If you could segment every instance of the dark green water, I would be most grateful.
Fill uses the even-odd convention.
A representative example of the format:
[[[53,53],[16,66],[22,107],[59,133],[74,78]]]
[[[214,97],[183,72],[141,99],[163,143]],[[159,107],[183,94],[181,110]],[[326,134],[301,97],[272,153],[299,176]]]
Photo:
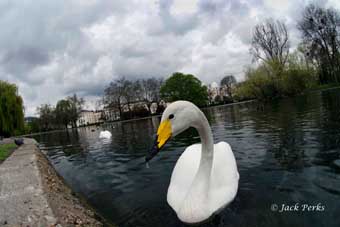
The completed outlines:
[[[340,226],[340,164],[335,164],[340,162],[340,90],[328,90],[294,98],[277,101],[263,105],[256,103],[246,103],[238,105],[212,108],[205,110],[213,131],[215,141],[225,141],[230,144],[236,157],[240,175],[239,189],[235,200],[220,213],[202,226],[310,226]],[[76,192],[81,193],[102,215],[120,226],[185,226],[177,218],[175,213],[166,203],[166,194],[172,170],[181,152],[188,146],[200,141],[194,130],[188,131],[170,141],[157,157],[151,161],[149,170],[145,167],[144,156],[151,145],[159,122],[158,118],[130,122],[103,126],[112,132],[113,138],[108,141],[98,139],[100,129],[92,128],[82,128],[75,132],[62,132],[38,136],[36,138],[56,169]],[[299,202],[299,211],[283,212],[271,211],[272,204],[277,204],[281,210],[282,204],[294,205]],[[302,211],[303,204],[324,206],[324,211]],[[90,129],[96,129],[93,133]]]

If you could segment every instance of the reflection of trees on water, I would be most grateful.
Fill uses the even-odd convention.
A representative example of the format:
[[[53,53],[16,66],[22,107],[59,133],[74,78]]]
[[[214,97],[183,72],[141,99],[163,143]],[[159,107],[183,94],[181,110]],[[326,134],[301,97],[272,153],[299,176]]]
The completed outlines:
[[[333,91],[323,92],[321,98],[322,96],[323,106],[322,104],[323,110],[322,123],[321,128],[322,126],[322,136],[321,141],[323,141],[322,145],[324,149],[329,149],[340,148],[340,140],[339,142],[340,136],[340,106],[339,89],[338,92]]]
[[[252,191],[251,197],[256,199],[248,201],[243,200],[239,197],[243,204],[239,205],[246,207],[245,203],[252,203],[257,206],[257,210],[261,213],[267,214],[268,208],[271,203],[287,203],[307,200],[317,198],[326,203],[327,195],[323,194],[316,196],[316,194],[321,192],[317,190],[314,184],[315,180],[322,176],[322,170],[317,170],[317,168],[305,168],[311,166],[317,150],[313,148],[318,144],[313,134],[318,128],[320,113],[320,107],[323,101],[318,93],[314,94],[276,101],[262,105],[254,105],[247,110],[243,119],[248,118],[247,130],[252,131],[247,138],[248,142],[254,142],[252,152],[248,154],[261,152],[261,149],[265,151],[260,164],[253,168],[249,168],[242,172],[242,166],[240,166],[240,194],[247,194],[246,186],[250,187]],[[285,223],[284,216],[279,216],[274,219],[279,223]],[[271,191],[268,195],[262,192]],[[262,209],[261,205],[269,204]],[[247,161],[241,164],[247,166]],[[261,201],[258,206],[259,199]],[[253,187],[251,183],[255,184]]]
[[[216,107],[214,108],[208,108],[202,109],[202,110],[210,124],[212,124],[216,122],[215,117],[216,109],[215,111]]]
[[[299,120],[297,114],[297,108],[293,100],[285,100],[279,108],[274,108],[273,111],[269,111],[267,114],[273,116],[268,119],[267,125],[269,126],[270,130],[273,135],[269,144],[268,149],[269,152],[273,153],[275,159],[279,162],[281,166],[287,169],[298,169],[303,168],[304,164],[304,153],[302,149],[304,138],[304,134],[300,125],[296,124]]]
[[[320,97],[317,93],[312,95],[302,96],[276,101],[276,100],[263,106],[256,107],[251,113],[250,116],[254,124],[255,132],[266,138],[266,148],[267,152],[265,161],[270,161],[271,158],[275,158],[281,166],[286,169],[303,169],[306,165],[309,166],[310,158],[305,157],[313,154],[305,153],[305,146],[309,136],[309,128],[315,127],[315,118],[319,111],[317,107],[320,106]]]
[[[316,156],[317,156],[316,162],[320,165],[330,166],[333,161],[340,158],[340,107],[339,90],[329,90],[321,93],[322,105],[319,106],[322,112],[320,116],[320,120],[318,123],[318,127],[320,130],[317,134],[317,138],[319,142],[320,146],[319,151]]]
[[[241,129],[244,125],[243,124],[245,120],[243,112],[247,111],[248,108],[251,108],[252,104],[250,103],[240,103],[242,104],[230,105],[220,106],[204,109],[204,112],[210,124],[213,125],[219,126],[228,127],[228,129],[237,130]]]
[[[154,125],[153,127],[154,121],[151,119],[147,119],[143,120],[133,121],[121,123],[113,130],[112,135],[112,144],[114,144],[116,153],[139,153],[144,154],[150,146],[152,142],[155,132]]]
[[[66,130],[68,131],[61,131],[39,135],[39,136],[35,137],[36,139],[47,147],[57,148],[56,149],[56,150],[51,149],[50,148],[48,152],[63,151],[65,154],[67,156],[84,151],[80,141],[81,135],[80,136],[76,129],[71,131]]]
[[[338,139],[340,135],[340,125],[339,112],[340,108],[339,91],[333,93],[327,94],[329,92],[315,93],[280,101],[277,108],[266,105],[262,115],[257,113],[252,114],[254,123],[255,131],[265,131],[267,151],[261,167],[265,169],[271,170],[271,172],[265,175],[269,178],[267,187],[271,185],[275,190],[273,193],[274,198],[281,198],[284,202],[295,201],[308,200],[308,198],[317,198],[324,203],[329,211],[325,216],[326,220],[339,211],[337,204],[331,201],[340,194],[339,187],[339,178],[330,171],[332,167],[332,163],[335,158],[339,158],[340,153]],[[255,168],[250,171],[260,171]],[[278,162],[272,163],[273,159]],[[279,163],[279,169],[276,168]]]

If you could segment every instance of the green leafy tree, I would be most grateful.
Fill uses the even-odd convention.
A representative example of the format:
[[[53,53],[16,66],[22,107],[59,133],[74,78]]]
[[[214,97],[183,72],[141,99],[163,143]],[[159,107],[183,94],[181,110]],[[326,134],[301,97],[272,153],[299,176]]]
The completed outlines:
[[[85,102],[83,98],[79,98],[75,93],[73,96],[67,97],[67,100],[71,106],[70,113],[69,112],[70,120],[71,122],[73,127],[75,127],[77,126],[76,123],[78,119],[80,116],[84,102]]]
[[[23,102],[22,98],[18,94],[18,90],[16,85],[4,81],[0,81],[0,135],[5,137],[14,135],[22,133],[24,129],[24,113]]]
[[[218,104],[222,103],[222,101],[223,101],[221,96],[219,95],[217,95],[214,100],[215,103]]]
[[[39,116],[39,122],[40,128],[44,131],[46,131],[52,129],[55,125],[56,121],[55,112],[54,108],[51,105],[47,104],[43,104],[37,108],[37,112]]]
[[[307,89],[311,88],[316,85],[317,81],[317,77],[314,68],[309,67],[302,55],[298,52],[294,52],[288,56],[287,60],[287,64],[282,72],[279,80],[274,79],[267,71],[265,66],[263,64],[253,69],[249,68],[246,73],[246,80],[240,83],[235,86],[235,95],[234,95],[237,100],[257,99],[269,99],[288,96],[292,96],[299,94],[303,92]]]
[[[72,103],[68,100],[63,100],[65,99],[58,101],[55,111],[56,115],[57,122],[61,125],[65,126],[66,129],[68,125],[72,120]]]
[[[207,105],[208,99],[207,87],[202,85],[201,81],[193,75],[176,72],[177,73],[173,73],[171,77],[167,79],[161,87],[160,91],[161,97],[167,101],[171,102],[179,100],[186,100],[192,102],[198,106],[203,106]]]
[[[40,130],[39,119],[37,118],[32,118],[31,121],[27,122],[25,125],[25,134],[36,133],[40,132]]]

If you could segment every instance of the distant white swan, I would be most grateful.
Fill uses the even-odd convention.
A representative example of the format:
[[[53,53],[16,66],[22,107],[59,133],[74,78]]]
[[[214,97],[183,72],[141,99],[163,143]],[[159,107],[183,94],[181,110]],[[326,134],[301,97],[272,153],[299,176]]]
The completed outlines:
[[[112,135],[110,131],[106,130],[105,131],[101,131],[99,135],[99,138],[104,138],[108,139],[112,137]]]
[[[229,144],[225,142],[213,143],[213,136],[208,122],[202,111],[192,103],[185,101],[178,101],[169,105],[163,113],[160,125],[157,132],[157,137],[153,148],[146,158],[147,162],[155,156],[170,138],[175,136],[184,131],[190,127],[195,127],[200,136],[202,144],[195,144],[187,147],[178,160],[173,170],[167,196],[168,203],[174,210],[181,221],[188,223],[198,223],[207,219],[230,203],[236,196],[238,188],[239,175],[234,155]]]

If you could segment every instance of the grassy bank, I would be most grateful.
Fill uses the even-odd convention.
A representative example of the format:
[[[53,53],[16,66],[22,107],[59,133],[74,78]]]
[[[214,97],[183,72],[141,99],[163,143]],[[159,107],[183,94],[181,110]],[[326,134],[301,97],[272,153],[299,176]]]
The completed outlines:
[[[0,147],[0,163],[4,161],[13,151],[16,147],[17,146],[13,143],[9,143],[7,144],[1,144]]]

